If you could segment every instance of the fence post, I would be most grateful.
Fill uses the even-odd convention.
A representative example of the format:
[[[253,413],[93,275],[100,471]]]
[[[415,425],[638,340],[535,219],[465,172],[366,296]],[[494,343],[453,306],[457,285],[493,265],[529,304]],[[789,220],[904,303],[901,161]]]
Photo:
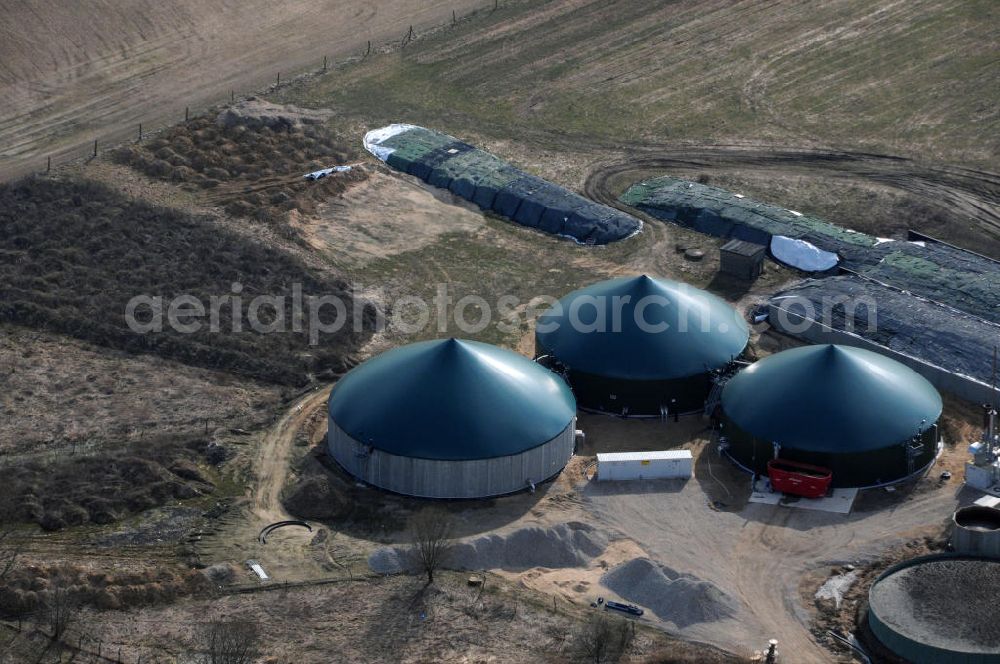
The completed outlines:
[[[324,73],[327,69],[328,61],[328,56],[324,55],[323,68]]]
[[[452,23],[454,26],[457,22],[457,19],[456,12],[453,8],[453,19]]]
[[[231,90],[231,103],[234,103],[235,99],[235,97],[234,90]]]
[[[47,166],[46,171],[47,173],[51,171],[51,156],[47,156]],[[20,618],[19,620],[19,631],[20,629]]]
[[[186,106],[185,109],[185,122],[187,122],[189,118],[189,107]]]
[[[367,45],[367,49],[365,55],[367,56],[370,54],[371,50],[371,42],[372,41],[368,40]]]
[[[93,153],[93,157],[97,157],[98,151],[98,142],[96,138],[94,142]]]
[[[280,72],[277,73],[276,84],[278,86],[280,86],[281,81],[280,76]]]
[[[142,126],[141,121],[138,126],[138,142],[141,142],[142,138]]]

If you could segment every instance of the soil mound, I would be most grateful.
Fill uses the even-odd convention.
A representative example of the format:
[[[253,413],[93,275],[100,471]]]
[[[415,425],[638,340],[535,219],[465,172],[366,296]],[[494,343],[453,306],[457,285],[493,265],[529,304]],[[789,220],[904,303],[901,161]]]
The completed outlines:
[[[305,479],[294,487],[291,493],[283,502],[289,513],[303,519],[312,520],[323,520],[343,517],[351,511],[351,504],[346,495],[336,489],[327,478],[320,476],[313,476]]]
[[[255,97],[250,97],[232,105],[219,113],[216,119],[217,124],[227,128],[242,126],[252,129],[267,127],[276,131],[289,131],[297,129],[306,124],[322,124],[333,114],[329,111],[304,109],[289,105],[274,104]]]

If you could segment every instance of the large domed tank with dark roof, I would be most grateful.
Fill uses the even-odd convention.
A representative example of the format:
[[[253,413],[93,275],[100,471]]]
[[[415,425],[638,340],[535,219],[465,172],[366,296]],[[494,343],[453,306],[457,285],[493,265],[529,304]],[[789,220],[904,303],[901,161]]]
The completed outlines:
[[[934,460],[939,437],[936,423],[942,411],[941,397],[926,379],[897,361],[867,350],[839,345],[818,345],[790,349],[760,360],[729,380],[722,391],[723,431],[728,443],[727,453],[743,467],[765,474],[768,460],[776,457],[822,466],[833,470],[833,487],[859,487],[888,484],[921,472]]]
[[[450,339],[410,344],[378,355],[346,374],[332,390],[329,403],[328,451],[349,473],[370,484],[401,494],[438,498],[469,498],[499,495],[518,491],[558,474],[574,453],[576,408],[572,393],[560,377],[519,354],[478,342]]]
[[[634,417],[650,417],[701,410],[711,389],[713,373],[725,368],[745,351],[749,337],[749,327],[731,306],[716,296],[686,284],[642,275],[603,281],[568,294],[539,318],[535,327],[536,355],[564,371],[581,408]]]

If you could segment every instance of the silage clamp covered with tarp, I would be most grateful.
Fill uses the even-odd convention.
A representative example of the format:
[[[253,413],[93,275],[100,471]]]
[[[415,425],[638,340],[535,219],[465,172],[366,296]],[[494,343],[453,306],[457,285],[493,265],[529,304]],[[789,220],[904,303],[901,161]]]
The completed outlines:
[[[640,220],[616,209],[589,200],[565,188],[520,170],[495,156],[448,135],[411,124],[393,124],[367,132],[364,141],[366,150],[396,170],[412,175],[434,186],[447,189],[457,196],[472,202],[485,211],[492,211],[519,224],[551,234],[568,237],[584,244],[605,244],[626,238],[639,232],[643,226]]]

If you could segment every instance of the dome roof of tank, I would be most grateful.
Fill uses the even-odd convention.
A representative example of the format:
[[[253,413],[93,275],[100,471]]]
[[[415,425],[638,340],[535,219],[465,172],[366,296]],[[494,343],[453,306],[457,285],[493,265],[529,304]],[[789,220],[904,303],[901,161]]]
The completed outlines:
[[[479,342],[449,339],[415,343],[385,352],[360,365],[343,377],[332,390],[329,405],[330,418],[352,438],[391,454],[437,460],[464,460],[492,458],[517,454],[547,442],[565,430],[575,416],[576,406],[572,393],[560,377],[519,354]]]
[[[868,350],[838,345],[818,345],[790,349],[760,360],[728,381],[722,392],[722,407],[727,417],[748,434],[796,449],[817,452],[835,452],[868,451],[899,443],[925,431],[936,422],[942,411],[942,398],[927,380],[901,363]]]
[[[682,283],[642,275],[603,281],[568,294],[538,319],[535,331],[540,350],[550,354],[571,369],[611,378],[631,380],[667,380],[701,374],[721,367],[743,352],[749,339],[749,329],[744,320],[723,300],[707,292]]]

